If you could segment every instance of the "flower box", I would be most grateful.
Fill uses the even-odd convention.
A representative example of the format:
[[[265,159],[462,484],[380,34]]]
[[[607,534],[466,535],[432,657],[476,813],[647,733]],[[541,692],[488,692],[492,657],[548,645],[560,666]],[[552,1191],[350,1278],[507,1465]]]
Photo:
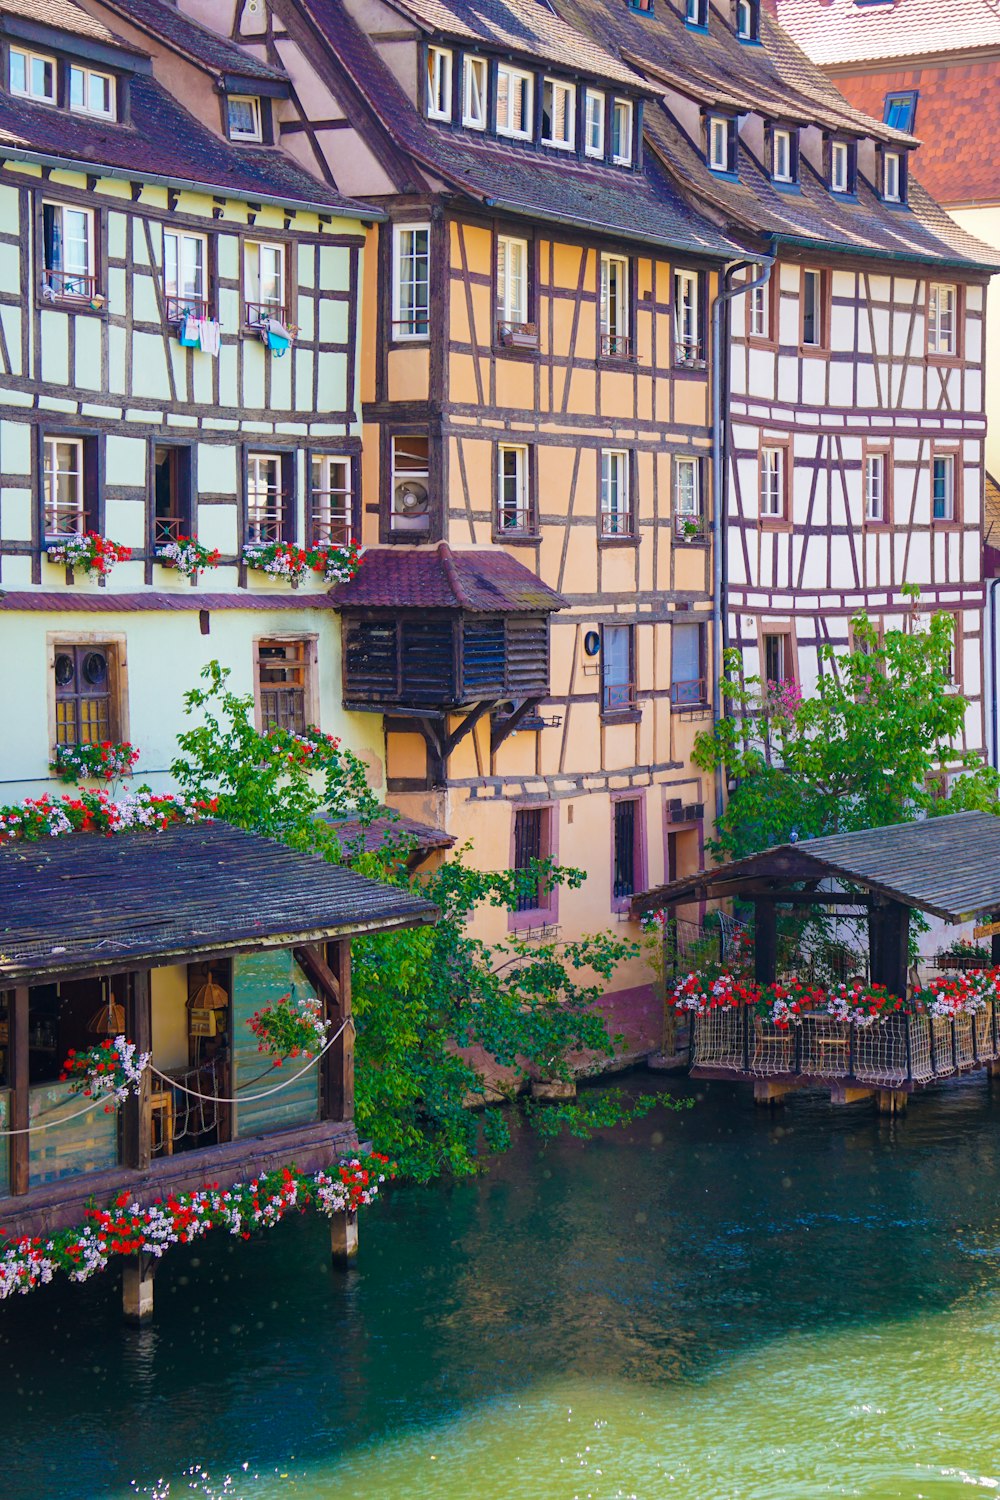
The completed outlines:
[[[116,565],[131,558],[132,549],[93,532],[46,540],[45,549],[47,559],[53,563],[84,572],[84,574],[107,577]]]

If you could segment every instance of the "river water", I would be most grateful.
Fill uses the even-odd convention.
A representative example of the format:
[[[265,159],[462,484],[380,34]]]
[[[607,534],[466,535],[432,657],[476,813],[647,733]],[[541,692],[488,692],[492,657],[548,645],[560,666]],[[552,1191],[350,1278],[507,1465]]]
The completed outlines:
[[[331,1274],[325,1225],[299,1218],[248,1244],[220,1239],[174,1250],[157,1271],[155,1327],[136,1334],[120,1327],[117,1273],[82,1286],[56,1285],[0,1307],[4,1395],[0,1407],[0,1500],[121,1500],[130,1496],[287,1500],[808,1500],[831,1496],[941,1498],[1000,1490],[1000,1094],[981,1075],[918,1098],[901,1121],[877,1120],[864,1105],[835,1110],[819,1096],[796,1098],[777,1114],[755,1111],[747,1093],[722,1084],[702,1089],[691,1112],[657,1111],[627,1132],[542,1147],[527,1137],[482,1180],[430,1189],[400,1188],[364,1217],[358,1270]]]

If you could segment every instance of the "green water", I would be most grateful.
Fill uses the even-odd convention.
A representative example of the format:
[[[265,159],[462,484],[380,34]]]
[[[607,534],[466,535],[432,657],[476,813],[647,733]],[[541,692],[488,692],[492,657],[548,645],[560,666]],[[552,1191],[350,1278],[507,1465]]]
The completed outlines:
[[[177,1250],[158,1270],[156,1327],[130,1334],[117,1323],[118,1279],[110,1274],[82,1288],[62,1284],[0,1307],[4,1399],[0,1404],[0,1500],[202,1496],[254,1500],[676,1500],[814,1500],[814,1496],[947,1497],[1000,1490],[1000,1095],[981,1076],[921,1098],[901,1122],[879,1122],[861,1106],[835,1112],[819,1097],[793,1100],[780,1117],[756,1113],[745,1094],[714,1085],[688,1115],[657,1111],[629,1134],[539,1148],[527,1139],[484,1180],[440,1189],[400,1190],[363,1220],[360,1269],[332,1276],[323,1224],[300,1218],[249,1244],[220,1240]]]

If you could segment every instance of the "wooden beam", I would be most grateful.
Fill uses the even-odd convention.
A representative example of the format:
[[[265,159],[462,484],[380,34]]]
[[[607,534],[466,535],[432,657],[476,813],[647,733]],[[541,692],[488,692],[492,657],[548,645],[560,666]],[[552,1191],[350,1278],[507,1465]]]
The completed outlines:
[[[10,1158],[9,1163],[11,1191],[13,1195],[25,1195],[29,1189],[29,1160],[30,1138],[27,1132],[29,1122],[29,988],[20,986],[13,993],[13,1002],[9,1015],[12,1094],[11,1098],[10,1129],[21,1132],[10,1137]]]
[[[354,1104],[354,1029],[349,1023],[323,1059],[323,1094],[327,1119],[353,1120]],[[339,999],[335,1006],[334,1027],[338,1027],[351,1017],[351,948],[349,940],[343,940],[334,945],[328,945],[327,954],[338,987]]]
[[[888,902],[873,907],[869,917],[869,943],[872,982],[883,984],[889,992],[902,997],[906,996],[909,961],[909,909],[897,902]]]
[[[524,700],[502,721],[493,725],[491,729],[491,754],[495,754],[500,747],[511,734],[515,732],[526,717],[532,712],[536,710],[542,701],[541,697],[533,697]]]
[[[495,707],[496,700],[484,700],[478,704],[465,718],[457,728],[449,734],[443,745],[443,759],[445,763],[456,747],[475,727],[482,718]]]
[[[148,1068],[143,1074],[139,1093],[130,1095],[122,1107],[122,1164],[138,1170],[147,1170],[151,1160],[151,1076]],[[127,1039],[135,1043],[139,1054],[152,1051],[152,1028],[150,971],[140,970],[129,975],[125,1006]]]

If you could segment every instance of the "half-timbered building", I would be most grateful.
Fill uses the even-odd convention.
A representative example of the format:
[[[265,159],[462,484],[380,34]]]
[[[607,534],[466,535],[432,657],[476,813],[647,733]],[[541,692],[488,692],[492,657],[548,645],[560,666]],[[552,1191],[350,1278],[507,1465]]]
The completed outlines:
[[[168,47],[135,25],[113,24],[65,0],[50,0],[42,16],[30,0],[4,0],[0,8],[0,614],[4,643],[0,674],[4,701],[17,706],[0,744],[4,800],[52,789],[48,768],[58,746],[131,739],[141,753],[136,773],[154,786],[166,776],[181,725],[182,695],[213,657],[231,667],[235,688],[255,694],[260,724],[345,729],[339,694],[340,631],[324,578],[312,571],[299,588],[259,566],[275,541],[306,545],[342,541],[357,531],[361,444],[356,360],[364,233],[379,210],[358,206],[303,169],[274,145],[274,112],[291,88],[285,74],[174,13]],[[64,560],[87,532],[132,549],[107,575]],[[216,557],[189,576],[175,557],[178,540],[193,537]],[[379,741],[360,715],[346,731],[379,774]]]

